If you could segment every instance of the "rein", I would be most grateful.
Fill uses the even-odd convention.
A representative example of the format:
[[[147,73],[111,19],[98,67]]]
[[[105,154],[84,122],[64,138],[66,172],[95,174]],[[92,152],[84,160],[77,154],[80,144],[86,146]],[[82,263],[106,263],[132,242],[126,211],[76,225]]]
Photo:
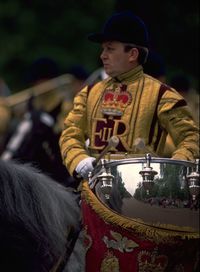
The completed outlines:
[[[53,267],[49,272],[62,272],[72,253],[77,240],[81,229],[81,227],[77,229],[76,229],[72,227],[71,228],[68,234],[66,244],[66,249],[63,255],[62,254],[56,263]]]

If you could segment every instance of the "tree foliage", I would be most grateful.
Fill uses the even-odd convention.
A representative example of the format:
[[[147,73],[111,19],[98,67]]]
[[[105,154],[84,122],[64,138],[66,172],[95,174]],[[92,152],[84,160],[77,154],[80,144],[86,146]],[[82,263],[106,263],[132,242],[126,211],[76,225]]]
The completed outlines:
[[[50,57],[58,62],[63,73],[70,64],[81,64],[91,72],[99,66],[99,47],[87,41],[87,35],[94,31],[98,31],[107,17],[115,10],[131,9],[145,20],[149,29],[153,48],[164,56],[170,69],[182,70],[196,78],[198,74],[198,0],[193,0],[189,6],[187,2],[175,0],[165,1],[129,1],[103,0],[99,1],[73,0],[59,0],[55,1],[51,0],[36,1],[26,0],[4,0],[0,2],[0,30],[1,34],[0,53],[0,74],[6,81],[13,91],[17,91],[24,87],[23,75],[33,61],[42,56]]]
[[[87,40],[87,35],[100,27],[102,22],[107,16],[113,12],[114,0],[92,1],[78,0],[74,1],[70,0],[65,1],[61,0],[54,1],[50,0],[48,1],[14,0],[0,1],[0,29],[1,33],[0,56],[0,74],[8,83],[14,91],[18,90],[23,87],[23,77],[26,70],[35,59],[45,56],[53,59],[59,63],[63,72],[70,64],[81,64],[91,70],[96,69],[97,65],[97,47],[91,45]]]

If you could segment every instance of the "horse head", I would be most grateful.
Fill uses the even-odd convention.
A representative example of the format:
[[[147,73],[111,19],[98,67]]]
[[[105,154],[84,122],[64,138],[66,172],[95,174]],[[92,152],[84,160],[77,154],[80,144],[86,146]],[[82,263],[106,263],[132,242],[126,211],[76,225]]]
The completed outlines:
[[[17,269],[22,272],[36,272],[57,271],[52,269],[56,266],[65,254],[68,241],[69,232],[78,228],[80,216],[80,210],[75,196],[66,188],[40,172],[35,168],[29,164],[21,164],[13,161],[0,161],[0,253],[0,262],[5,272],[15,271]]]

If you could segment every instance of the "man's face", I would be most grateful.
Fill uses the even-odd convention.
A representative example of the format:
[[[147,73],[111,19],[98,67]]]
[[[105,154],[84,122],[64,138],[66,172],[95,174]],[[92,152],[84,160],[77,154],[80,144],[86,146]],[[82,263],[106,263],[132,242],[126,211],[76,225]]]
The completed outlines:
[[[131,57],[131,51],[125,52],[124,49],[124,44],[120,42],[114,41],[110,41],[102,43],[102,46],[103,50],[100,56],[101,59],[103,63],[105,71],[109,76],[114,77],[126,72],[132,69],[133,65]]]

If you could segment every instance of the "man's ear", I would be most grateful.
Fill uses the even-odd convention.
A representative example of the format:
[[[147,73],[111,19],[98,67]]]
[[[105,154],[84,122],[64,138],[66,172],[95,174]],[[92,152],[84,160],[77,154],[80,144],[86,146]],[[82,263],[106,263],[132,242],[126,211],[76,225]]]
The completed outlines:
[[[129,59],[131,62],[136,61],[138,60],[139,54],[139,50],[136,48],[132,48],[129,53],[130,53],[130,55]]]

